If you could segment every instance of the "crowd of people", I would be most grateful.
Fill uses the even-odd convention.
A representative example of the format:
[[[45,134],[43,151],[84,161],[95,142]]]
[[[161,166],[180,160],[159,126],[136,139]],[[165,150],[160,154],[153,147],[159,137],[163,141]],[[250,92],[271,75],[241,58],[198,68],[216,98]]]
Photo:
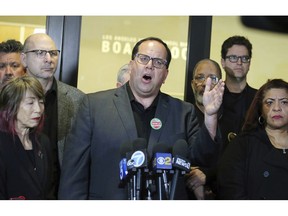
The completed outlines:
[[[288,199],[288,192],[285,188],[288,175],[288,83],[280,78],[270,79],[257,90],[251,87],[246,81],[252,58],[252,44],[245,36],[231,36],[223,42],[221,50],[221,64],[211,59],[202,59],[195,66],[191,82],[195,103],[189,103],[161,92],[161,87],[167,78],[172,57],[169,47],[161,38],[149,37],[139,40],[133,48],[130,61],[121,67],[117,73],[116,88],[88,94],[55,78],[60,52],[53,40],[48,34],[38,33],[28,36],[23,45],[17,40],[8,40],[0,43],[0,199],[11,200],[84,200],[88,199],[101,200],[152,200],[172,199],[181,200],[202,199],[255,199]],[[221,65],[226,79],[222,79]]]

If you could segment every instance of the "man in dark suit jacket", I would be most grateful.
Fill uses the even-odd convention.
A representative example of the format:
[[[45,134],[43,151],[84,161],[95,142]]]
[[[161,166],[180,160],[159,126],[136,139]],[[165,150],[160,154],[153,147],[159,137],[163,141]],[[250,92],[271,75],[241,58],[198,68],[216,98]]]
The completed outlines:
[[[57,100],[58,108],[57,106],[58,112],[57,140],[59,163],[62,164],[64,148],[64,144],[68,133],[70,130],[73,123],[74,118],[76,114],[77,113],[82,100],[83,99],[85,94],[81,91],[78,89],[57,80],[55,80],[57,84]]]
[[[28,75],[36,78],[40,81],[45,92],[45,122],[43,131],[49,138],[51,142],[53,151],[53,158],[55,166],[55,176],[58,176],[56,180],[59,184],[60,172],[60,168],[62,163],[65,139],[73,123],[74,116],[77,112],[81,102],[85,94],[77,88],[68,85],[55,79],[54,75],[57,69],[59,56],[60,51],[56,47],[55,43],[49,35],[42,33],[37,33],[29,36],[24,43],[23,53],[21,55],[21,59],[22,63],[26,69]]]
[[[120,88],[90,94],[85,97],[77,115],[75,122],[68,136],[65,147],[59,191],[59,199],[96,199],[109,200],[128,199],[127,191],[119,186],[119,163],[121,159],[120,148],[124,142],[132,142],[139,137],[144,138],[148,141],[147,149],[149,158],[152,154],[154,145],[158,143],[165,143],[168,147],[172,147],[178,139],[184,139],[189,143],[189,159],[196,164],[205,164],[209,162],[209,157],[217,150],[218,146],[214,141],[217,123],[217,111],[220,106],[224,89],[222,81],[211,91],[208,90],[211,85],[211,80],[208,81],[204,102],[207,108],[205,114],[205,123],[200,130],[194,108],[192,104],[174,98],[159,91],[167,76],[169,64],[171,60],[171,53],[166,43],[158,38],[150,37],[139,41],[133,49],[132,54],[130,80]],[[185,199],[183,191],[177,190],[175,196],[179,199]]]

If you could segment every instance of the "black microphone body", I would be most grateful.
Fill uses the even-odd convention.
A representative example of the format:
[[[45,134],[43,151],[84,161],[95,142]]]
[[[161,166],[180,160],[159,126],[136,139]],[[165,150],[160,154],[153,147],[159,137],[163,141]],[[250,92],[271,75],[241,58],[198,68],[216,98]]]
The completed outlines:
[[[132,189],[133,183],[132,173],[131,169],[128,169],[127,162],[128,162],[127,157],[127,153],[132,151],[132,143],[128,142],[124,142],[120,147],[120,154],[122,159],[121,159],[119,163],[120,175],[120,181],[119,186],[120,188],[124,188],[127,187],[128,199],[131,200],[133,199],[133,187]]]
[[[163,188],[165,193],[165,199],[169,199],[170,195],[170,187],[169,180],[167,174],[169,174],[172,169],[172,156],[167,145],[163,144],[156,144],[153,149],[153,155],[154,153],[153,162],[153,169],[154,173],[156,176],[157,183],[158,199],[161,200],[163,199],[162,190],[162,186]]]
[[[135,200],[139,200],[143,199],[144,195],[143,188],[143,184],[144,178],[143,180],[143,175],[149,172],[148,168],[147,157],[147,141],[143,138],[137,138],[137,139],[133,141],[132,146],[133,146],[133,150],[132,152],[128,152],[126,157],[129,158],[127,162],[127,170],[131,170],[133,181],[133,187],[132,185],[133,191],[132,195],[133,193],[132,199]]]
[[[191,165],[188,159],[186,158],[189,152],[188,145],[186,141],[182,139],[181,140],[177,140],[173,147],[172,152],[173,155],[172,164],[174,171],[174,173],[171,184],[170,199],[170,200],[174,200],[175,199],[175,195],[178,179],[180,174],[183,175],[190,171],[190,167]]]

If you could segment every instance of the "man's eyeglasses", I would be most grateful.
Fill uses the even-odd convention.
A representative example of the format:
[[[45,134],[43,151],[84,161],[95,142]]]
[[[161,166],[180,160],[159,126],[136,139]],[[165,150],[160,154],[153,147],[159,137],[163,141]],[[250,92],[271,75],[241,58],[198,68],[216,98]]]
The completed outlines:
[[[229,55],[230,56],[226,56],[225,59],[230,59],[228,60],[232,63],[234,63],[238,62],[239,59],[241,59],[241,62],[244,63],[249,63],[250,61],[250,57],[248,56],[243,56]]]
[[[216,75],[209,75],[206,77],[203,75],[197,75],[199,76],[195,76],[194,78],[197,83],[198,84],[202,83],[209,77],[211,78],[213,86],[214,85],[216,85],[218,83],[219,79]]]
[[[147,55],[141,54],[140,55],[139,53],[135,55],[137,62],[144,65],[147,65],[150,60],[152,60],[152,64],[155,68],[162,69],[167,65],[167,61],[163,59],[157,58],[153,58]]]
[[[36,57],[43,59],[41,58],[45,58],[47,53],[50,53],[48,54],[52,57],[51,58],[57,57],[59,55],[60,51],[61,50],[48,50],[50,51],[46,50],[29,50],[31,51],[26,51],[25,54],[30,53],[34,53],[38,56]]]

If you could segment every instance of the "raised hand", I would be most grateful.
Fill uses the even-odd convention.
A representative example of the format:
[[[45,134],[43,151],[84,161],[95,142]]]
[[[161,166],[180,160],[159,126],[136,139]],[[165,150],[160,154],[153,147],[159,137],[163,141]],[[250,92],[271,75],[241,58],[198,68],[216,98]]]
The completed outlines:
[[[218,111],[222,103],[225,85],[224,81],[221,78],[219,81],[214,87],[213,89],[211,79],[209,76],[206,83],[205,90],[203,96],[203,104],[205,108],[205,113],[209,115],[212,115],[217,114]]]

